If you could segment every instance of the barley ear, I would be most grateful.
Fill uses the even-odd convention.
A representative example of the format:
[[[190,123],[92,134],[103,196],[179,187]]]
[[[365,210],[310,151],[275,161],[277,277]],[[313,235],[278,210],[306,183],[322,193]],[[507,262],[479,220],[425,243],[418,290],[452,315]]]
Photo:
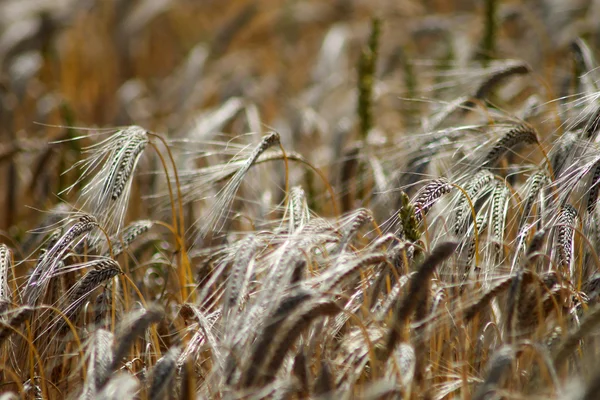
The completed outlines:
[[[412,276],[407,293],[396,307],[394,311],[390,328],[386,339],[384,359],[387,359],[401,338],[404,326],[412,313],[416,309],[417,305],[423,298],[422,288],[430,287],[425,283],[430,280],[436,268],[453,254],[458,246],[457,242],[442,242],[435,247],[429,255],[418,268],[417,272]]]

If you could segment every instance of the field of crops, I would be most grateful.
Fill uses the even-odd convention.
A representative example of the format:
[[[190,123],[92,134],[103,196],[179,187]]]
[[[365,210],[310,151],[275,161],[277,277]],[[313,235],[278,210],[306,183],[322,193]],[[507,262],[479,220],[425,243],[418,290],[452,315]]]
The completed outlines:
[[[595,399],[600,398],[600,76],[596,60],[600,39],[600,0],[5,0],[0,3],[0,400],[15,399]]]

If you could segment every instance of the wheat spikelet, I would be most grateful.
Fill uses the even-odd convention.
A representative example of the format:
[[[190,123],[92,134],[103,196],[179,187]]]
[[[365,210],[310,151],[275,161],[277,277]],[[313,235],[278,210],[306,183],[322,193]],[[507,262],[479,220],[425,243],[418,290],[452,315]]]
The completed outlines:
[[[415,351],[412,345],[408,343],[399,343],[395,350],[392,353],[387,362],[387,377],[390,378],[397,373],[394,363],[397,367],[399,375],[399,382],[405,392],[412,385],[415,372],[416,362],[416,358]]]
[[[518,243],[516,246],[516,253],[512,266],[519,265],[521,261],[522,251],[525,250],[525,243],[527,232],[530,227],[527,223],[535,202],[539,200],[541,190],[550,181],[547,175],[543,171],[539,171],[529,177],[526,183],[528,187],[527,195],[521,216],[521,221],[519,226]],[[529,254],[529,250],[527,250],[527,254]]]
[[[503,155],[517,145],[522,144],[528,144],[539,143],[536,131],[530,126],[525,124],[521,124],[508,130],[503,137],[499,139],[486,156],[483,162],[484,166],[489,167],[494,166]]]
[[[155,365],[151,373],[152,379],[149,391],[149,400],[159,400],[169,396],[168,395],[172,390],[171,386],[176,370],[176,362],[180,355],[181,351],[179,348],[175,347],[169,350]]]
[[[531,331],[535,327],[555,308],[555,301],[557,304],[560,300],[561,287],[554,289],[549,293],[543,293],[542,288],[538,287],[530,288],[519,303],[517,317],[517,329],[521,332]],[[551,286],[545,285],[549,290]],[[542,295],[540,299],[540,294]]]
[[[80,236],[91,231],[93,229],[99,225],[94,215],[86,214],[78,218],[78,221],[61,236],[52,247],[47,250],[44,259],[55,258],[60,259],[68,247],[70,245]]]
[[[319,374],[316,379],[314,385],[312,394],[321,398],[324,397],[331,397],[335,387],[334,384],[334,377],[330,367],[324,360],[322,360]]]
[[[452,189],[452,185],[445,179],[436,179],[427,184],[419,193],[413,202],[415,209],[415,217],[419,223],[442,195],[449,193]]]
[[[323,293],[327,293],[333,290],[350,278],[354,276],[359,270],[370,265],[386,262],[388,257],[383,253],[372,253],[360,257],[359,259],[349,262],[342,272],[324,276],[323,279],[326,282],[323,287]]]
[[[149,141],[146,130],[138,126],[130,126],[112,133],[109,137],[99,142],[84,148],[84,153],[91,153],[87,158],[74,164],[67,172],[78,167],[83,170],[76,182],[61,193],[70,191],[93,175],[85,184],[79,196],[79,209],[88,209],[99,218],[102,226],[111,234],[120,230],[128,204],[133,173],[144,150]]]
[[[397,281],[382,302],[375,307],[379,310],[377,317],[377,320],[384,320],[385,318],[392,309],[398,300],[398,296],[401,294],[402,290],[409,280],[412,275],[403,275]]]
[[[103,329],[98,329],[92,335],[86,353],[88,360],[87,379],[84,385],[83,393],[80,397],[81,400],[94,398],[97,394],[97,390],[104,385],[112,373],[111,366],[113,362],[113,354],[112,350],[114,338],[112,333]]]
[[[310,216],[305,191],[299,186],[293,186],[290,191],[290,200],[289,204],[290,212],[290,233],[300,228],[306,224],[310,220]]]
[[[23,384],[24,389],[22,394],[27,394],[35,400],[44,400],[44,397],[40,382],[41,380],[40,376],[37,375],[27,380]]]
[[[542,188],[549,182],[549,178],[544,171],[538,171],[530,177],[526,183],[528,186],[528,190],[522,215],[521,220],[521,225],[523,225],[530,214],[534,204],[537,199]]]
[[[312,322],[315,318],[323,316],[333,316],[342,310],[338,306],[334,301],[317,300],[307,303],[302,306],[286,319],[285,323],[279,334],[273,337],[273,343],[269,348],[269,353],[266,359],[264,374],[264,380],[269,381],[273,378],[281,365],[289,349],[300,335]],[[246,386],[250,386],[253,384],[253,380],[246,380]],[[261,370],[261,365],[254,365],[253,367]]]
[[[143,128],[136,126],[132,126],[119,133],[124,136],[120,145],[113,156],[112,162],[108,171],[108,175],[105,179],[102,187],[101,196],[108,196],[112,201],[116,201],[123,193],[127,185],[129,185],[133,172],[141,154],[144,150],[148,142],[148,138],[146,132]]]
[[[206,220],[202,224],[199,230],[200,237],[204,238],[210,231],[214,230],[219,231],[222,227],[222,220],[224,215],[228,212],[234,197],[248,171],[256,161],[260,155],[272,146],[280,144],[280,137],[278,133],[274,132],[263,137],[260,143],[255,148],[241,167],[237,171],[217,196],[217,199],[211,207]]]
[[[97,296],[95,302],[94,307],[95,311],[94,316],[94,321],[95,325],[99,327],[103,327],[107,330],[107,319],[111,306],[111,299],[107,291],[105,290]]]
[[[415,242],[419,240],[421,236],[421,233],[419,229],[417,215],[419,212],[411,203],[407,194],[401,191],[399,198],[400,200],[400,209],[398,212],[399,220],[401,224],[397,236],[402,240],[407,240],[411,242]]]
[[[476,247],[476,241],[475,232],[473,229],[473,234],[470,239],[469,246],[467,252],[466,265],[471,265],[475,257]],[[483,232],[487,228],[488,224],[488,220],[487,215],[483,214],[478,216],[477,217],[475,222],[477,227],[477,232]]]
[[[511,366],[515,355],[513,348],[508,346],[504,346],[496,351],[492,357],[489,363],[487,375],[483,383],[479,387],[475,393],[473,399],[476,400],[486,400],[493,390],[500,382],[502,378],[507,372]]]
[[[590,182],[590,186],[588,194],[587,206],[586,208],[589,214],[593,214],[597,204],[598,197],[598,193],[600,190],[600,161],[598,161],[592,166],[591,170],[593,171],[592,177]]]
[[[472,201],[481,196],[490,185],[494,178],[493,174],[488,169],[484,169],[477,172],[469,181],[465,188],[466,193]],[[454,233],[458,236],[464,234],[467,227],[465,219],[463,215],[467,211],[469,216],[471,211],[467,209],[467,200],[461,192],[455,209],[455,220]]]
[[[531,272],[524,270],[518,270],[510,286],[506,308],[507,310],[505,320],[505,325],[506,331],[509,337],[514,336],[515,332],[513,330],[515,316],[522,307],[523,299],[527,290],[528,285],[533,281],[533,275]]]
[[[360,208],[351,213],[349,217],[350,219],[348,223],[343,224],[342,229],[342,238],[340,242],[339,249],[342,250],[352,239],[357,233],[360,228],[369,223],[373,221],[373,215],[371,211],[364,208]]]
[[[140,310],[128,316],[127,320],[122,322],[114,341],[113,352],[113,361],[109,370],[111,371],[115,371],[119,365],[136,338],[146,330],[152,323],[156,323],[163,318],[163,311],[157,306],[151,305],[145,310]]]
[[[277,307],[271,315],[267,318],[265,326],[253,346],[253,350],[249,359],[252,365],[262,365],[267,354],[268,349],[271,344],[273,339],[283,324],[285,319],[296,309],[315,296],[312,293],[304,290],[297,290],[297,291],[283,298],[279,303]],[[253,380],[257,371],[251,369],[246,377],[246,383]]]
[[[490,289],[478,300],[473,304],[465,309],[463,312],[463,317],[467,323],[470,321],[489,304],[492,300],[510,287],[515,279],[516,279],[516,275],[507,278],[500,282]]]
[[[594,81],[593,76],[589,72],[596,70],[596,63],[593,56],[593,53],[587,44],[580,38],[576,38],[571,44],[570,48],[574,56],[573,58],[576,69],[576,76],[578,77],[578,81],[581,87],[578,89],[586,93],[593,93],[597,91],[596,83]]]
[[[494,240],[494,248],[495,246],[497,260],[502,259],[503,250],[504,234],[507,214],[508,200],[510,192],[506,186],[502,184],[497,184],[492,194],[491,216],[490,214],[492,235]]]
[[[301,348],[294,358],[293,366],[292,371],[293,371],[293,375],[297,378],[300,385],[300,395],[306,396],[309,391],[309,375],[306,357],[302,348]]]
[[[10,249],[4,244],[0,243],[0,303],[9,303],[11,299],[10,289],[8,285],[8,277],[9,271],[11,267],[12,257],[12,253]]]
[[[561,343],[554,353],[553,362],[558,371],[564,362],[567,361],[568,357],[575,349],[581,340],[591,332],[597,325],[600,321],[600,307],[597,307],[589,311],[577,329],[568,334],[566,338]]]
[[[572,158],[573,154],[577,149],[578,136],[576,132],[570,132],[565,132],[558,140],[553,147],[549,154],[550,159],[555,178],[561,177],[564,171],[566,166],[571,164],[568,160]]]
[[[93,229],[99,225],[94,216],[86,214],[80,217],[77,222],[63,234],[53,247],[46,251],[31,275],[23,292],[23,296],[27,304],[31,305],[35,304],[47,286],[49,279],[53,276],[69,246],[73,244],[77,238],[84,234],[88,233]]]
[[[573,206],[568,204],[560,208],[558,218],[558,222],[560,225],[558,228],[557,238],[558,252],[558,260],[560,265],[567,270],[570,270],[573,253],[573,249],[574,231],[573,226],[576,224],[577,212]]]
[[[223,315],[227,316],[232,309],[237,306],[239,299],[244,297],[246,285],[252,274],[254,262],[254,257],[259,248],[260,243],[255,236],[250,235],[244,239],[239,252],[237,253],[233,262],[232,269],[225,292],[225,300],[223,304]]]
[[[126,398],[134,398],[139,386],[139,382],[134,377],[127,373],[119,373],[113,377],[108,381],[97,395],[96,399],[109,400],[120,400]]]
[[[533,236],[526,251],[526,256],[527,258],[525,262],[525,267],[530,267],[533,256],[542,249],[546,238],[547,231],[542,229],[536,232]]]
[[[5,321],[0,322],[0,346],[14,333],[14,329],[18,328],[26,321],[31,317],[34,311],[34,308],[27,306],[22,306],[15,311],[11,318],[4,322]]]
[[[515,65],[510,65],[492,73],[488,78],[483,81],[477,89],[474,95],[475,99],[485,99],[489,94],[492,90],[508,78],[514,75],[523,75],[532,72],[529,66],[525,64],[517,64]]]
[[[104,258],[87,263],[85,266],[94,268],[82,277],[72,290],[72,293],[68,300],[68,305],[66,309],[66,314],[69,316],[73,316],[93,291],[103,283],[118,275],[123,273],[117,262],[108,258]]]
[[[122,233],[119,236],[111,238],[112,248],[112,254],[114,258],[118,257],[136,238],[145,233],[154,225],[154,221],[148,220],[140,220],[132,223],[123,229]],[[103,254],[103,256],[108,257],[110,256],[110,250],[106,250]]]
[[[417,272],[411,277],[408,290],[402,300],[395,308],[392,322],[385,345],[385,358],[386,360],[395,347],[401,336],[402,328],[423,297],[422,290],[426,289],[430,286],[425,282],[429,281],[436,268],[454,253],[458,245],[456,242],[442,242],[435,247],[429,255],[418,268]]]

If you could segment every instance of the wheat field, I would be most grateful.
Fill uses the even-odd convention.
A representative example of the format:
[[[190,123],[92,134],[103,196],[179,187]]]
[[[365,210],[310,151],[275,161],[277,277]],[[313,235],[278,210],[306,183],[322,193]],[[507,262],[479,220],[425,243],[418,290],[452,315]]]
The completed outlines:
[[[600,78],[598,67],[600,0],[514,0],[330,0],[6,0],[0,3],[0,399],[600,399]]]

